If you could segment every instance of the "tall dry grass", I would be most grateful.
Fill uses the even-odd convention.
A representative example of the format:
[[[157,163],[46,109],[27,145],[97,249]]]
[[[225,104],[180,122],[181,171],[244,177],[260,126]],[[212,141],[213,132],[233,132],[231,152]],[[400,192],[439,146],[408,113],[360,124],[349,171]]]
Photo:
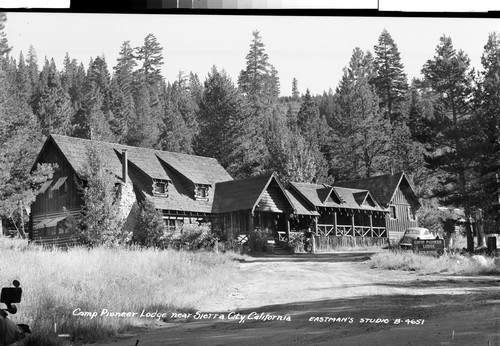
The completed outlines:
[[[416,271],[426,274],[443,273],[447,274],[468,275],[496,275],[500,274],[499,260],[491,257],[467,256],[456,254],[445,254],[439,257],[414,253],[410,251],[383,251],[373,256],[370,261],[371,267],[392,270]]]
[[[94,318],[74,316],[72,312],[76,309],[83,311],[101,313],[104,308],[114,312],[153,312],[157,310],[161,313],[195,309],[200,302],[211,297],[219,297],[226,287],[237,279],[237,266],[234,255],[205,252],[189,252],[170,250],[107,248],[86,249],[76,248],[65,251],[56,249],[48,250],[28,244],[21,240],[13,240],[0,237],[0,285],[9,287],[14,279],[20,280],[23,291],[22,303],[18,304],[18,313],[10,317],[16,322],[29,324],[34,332],[30,345],[54,345],[58,343],[54,338],[54,324],[57,324],[57,333],[70,334],[72,341],[93,342],[131,327],[154,322],[154,318],[129,318],[99,316]]]

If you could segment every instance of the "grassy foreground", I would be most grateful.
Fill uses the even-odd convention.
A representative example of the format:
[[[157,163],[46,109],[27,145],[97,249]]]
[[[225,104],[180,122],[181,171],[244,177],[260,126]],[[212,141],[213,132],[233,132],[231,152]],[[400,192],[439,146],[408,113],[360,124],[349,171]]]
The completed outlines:
[[[70,334],[73,342],[93,342],[118,332],[123,332],[134,326],[142,326],[157,321],[156,317],[139,317],[144,309],[146,313],[167,313],[195,309],[202,300],[219,295],[227,285],[235,281],[237,277],[236,255],[201,252],[189,252],[169,250],[160,251],[151,249],[112,249],[100,248],[89,250],[81,248],[75,248],[67,251],[57,250],[47,250],[29,245],[25,241],[0,238],[0,286],[11,286],[12,280],[16,279],[20,281],[23,292],[22,302],[18,304],[18,314],[9,317],[17,323],[26,323],[33,329],[32,339],[26,344],[35,345],[56,345],[60,342],[55,338],[54,327],[56,323],[58,334]],[[134,312],[139,313],[134,317],[119,317],[101,316],[103,309],[113,312]],[[77,312],[98,313],[96,317],[74,315],[77,308]]]
[[[500,274],[500,258],[496,258],[480,256],[465,256],[457,254],[445,254],[439,257],[427,256],[429,255],[416,254],[410,251],[384,251],[373,256],[370,261],[371,268],[377,268],[393,270],[417,271],[426,274],[443,273],[465,275],[496,275]]]

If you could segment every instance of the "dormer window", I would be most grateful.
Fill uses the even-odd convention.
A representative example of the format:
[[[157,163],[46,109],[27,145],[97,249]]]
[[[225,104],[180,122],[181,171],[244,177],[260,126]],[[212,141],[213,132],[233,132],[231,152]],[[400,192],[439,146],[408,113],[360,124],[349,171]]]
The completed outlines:
[[[209,196],[209,193],[210,185],[196,185],[195,190],[195,195],[196,199],[207,200],[208,200]]]
[[[206,187],[202,187],[198,188],[198,197],[205,198],[207,197],[207,192],[208,192]]]
[[[168,191],[168,182],[163,180],[154,180],[153,185],[153,193],[156,195],[166,195]]]

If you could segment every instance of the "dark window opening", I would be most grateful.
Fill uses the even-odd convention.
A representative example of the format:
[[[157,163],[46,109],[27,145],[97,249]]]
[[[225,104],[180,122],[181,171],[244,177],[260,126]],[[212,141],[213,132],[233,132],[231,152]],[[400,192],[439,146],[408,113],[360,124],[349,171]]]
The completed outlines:
[[[167,182],[163,181],[155,181],[153,187],[153,192],[156,194],[160,194],[165,195],[168,191],[168,186]]]
[[[202,187],[198,188],[198,196],[202,198],[206,198],[207,196],[207,192],[205,187]]]
[[[395,219],[397,218],[396,207],[397,206],[390,206],[390,218]]]

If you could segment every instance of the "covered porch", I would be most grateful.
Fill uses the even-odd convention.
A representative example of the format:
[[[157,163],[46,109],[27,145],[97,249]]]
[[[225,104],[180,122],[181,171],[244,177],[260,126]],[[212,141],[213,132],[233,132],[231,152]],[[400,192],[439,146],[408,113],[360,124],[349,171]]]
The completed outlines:
[[[357,209],[333,208],[325,207],[319,207],[320,215],[317,226],[317,234],[324,236],[341,236],[364,237],[387,238],[387,231],[385,225],[386,212],[382,211]]]
[[[264,240],[286,241],[290,239],[292,219],[297,215],[297,210],[274,173],[261,176],[219,183],[215,185],[216,190],[214,204],[218,218],[214,224],[217,231],[222,234],[228,239],[237,239],[243,242],[247,240],[252,236]]]

